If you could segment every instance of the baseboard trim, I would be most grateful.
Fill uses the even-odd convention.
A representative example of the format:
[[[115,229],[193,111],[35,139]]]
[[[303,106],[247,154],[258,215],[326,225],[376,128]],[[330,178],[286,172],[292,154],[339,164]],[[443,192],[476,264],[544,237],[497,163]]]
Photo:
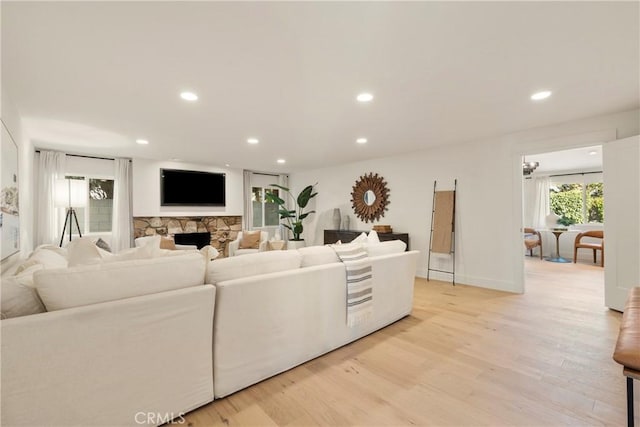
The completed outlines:
[[[523,291],[518,291],[514,282],[497,280],[493,279],[462,275],[456,274],[455,279],[457,284],[461,284],[478,287],[519,294]],[[430,279],[448,282],[452,282],[452,274],[431,271],[429,275]],[[420,269],[416,274],[417,277],[424,278],[426,279],[427,273],[427,269]]]

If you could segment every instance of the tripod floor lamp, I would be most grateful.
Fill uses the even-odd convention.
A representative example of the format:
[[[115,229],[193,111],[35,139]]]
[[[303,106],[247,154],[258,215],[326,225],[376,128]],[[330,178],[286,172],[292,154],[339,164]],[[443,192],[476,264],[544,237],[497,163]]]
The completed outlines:
[[[72,240],[74,222],[80,237],[82,237],[81,231],[75,209],[86,206],[87,200],[87,194],[88,190],[86,181],[83,179],[75,179],[68,178],[57,180],[56,185],[55,203],[57,207],[66,207],[66,215],[63,229],[61,235],[59,246],[62,247],[65,234],[68,226],[69,241]]]

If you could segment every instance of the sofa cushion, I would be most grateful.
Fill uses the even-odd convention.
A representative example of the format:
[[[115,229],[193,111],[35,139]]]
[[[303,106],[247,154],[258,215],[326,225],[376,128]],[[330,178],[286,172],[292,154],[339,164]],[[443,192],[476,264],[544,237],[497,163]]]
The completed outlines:
[[[6,276],[2,278],[2,282],[0,299],[1,303],[1,312],[0,317],[3,319],[30,315],[45,312],[45,308],[37,294],[33,284],[33,275],[35,271],[44,270],[43,264],[37,263],[33,264],[14,276]]]
[[[335,250],[328,246],[310,246],[298,249],[298,252],[302,255],[301,267],[307,267],[317,265],[327,264],[336,262],[340,262]]]
[[[363,245],[369,256],[370,257],[404,252],[406,249],[406,243],[400,240],[393,240],[389,241],[375,243],[370,243]]]
[[[292,250],[287,250],[283,251],[277,251],[261,252],[253,254],[248,254],[244,256],[226,258],[210,262],[207,273],[206,283],[211,284],[215,284],[219,282],[251,276],[300,268],[302,256],[298,251]]]
[[[44,270],[35,273],[34,280],[38,294],[48,311],[58,310],[68,308],[156,293],[204,284],[205,262],[201,254],[195,251],[179,256],[173,256],[77,266],[66,269]]]

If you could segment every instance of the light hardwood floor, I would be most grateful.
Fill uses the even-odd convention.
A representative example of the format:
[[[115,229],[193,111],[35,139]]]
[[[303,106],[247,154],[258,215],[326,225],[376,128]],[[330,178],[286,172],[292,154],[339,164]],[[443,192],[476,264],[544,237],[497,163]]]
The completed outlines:
[[[624,426],[626,422],[625,385],[621,367],[611,359],[621,315],[603,307],[603,269],[585,264],[557,264],[526,257],[527,284],[525,294],[517,295],[473,287],[416,279],[414,309],[411,315],[365,338],[187,414],[186,421],[191,426],[253,426],[377,425],[510,426],[605,425]]]

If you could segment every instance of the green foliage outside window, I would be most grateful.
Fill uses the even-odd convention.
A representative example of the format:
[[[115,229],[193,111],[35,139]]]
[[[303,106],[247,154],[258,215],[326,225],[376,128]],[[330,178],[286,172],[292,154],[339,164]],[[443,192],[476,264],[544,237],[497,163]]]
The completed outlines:
[[[602,223],[604,220],[603,183],[593,183],[586,186],[586,206],[583,206],[583,195],[582,184],[564,184],[550,188],[550,204],[551,210],[561,217],[559,223],[566,226],[590,222],[597,222]]]

